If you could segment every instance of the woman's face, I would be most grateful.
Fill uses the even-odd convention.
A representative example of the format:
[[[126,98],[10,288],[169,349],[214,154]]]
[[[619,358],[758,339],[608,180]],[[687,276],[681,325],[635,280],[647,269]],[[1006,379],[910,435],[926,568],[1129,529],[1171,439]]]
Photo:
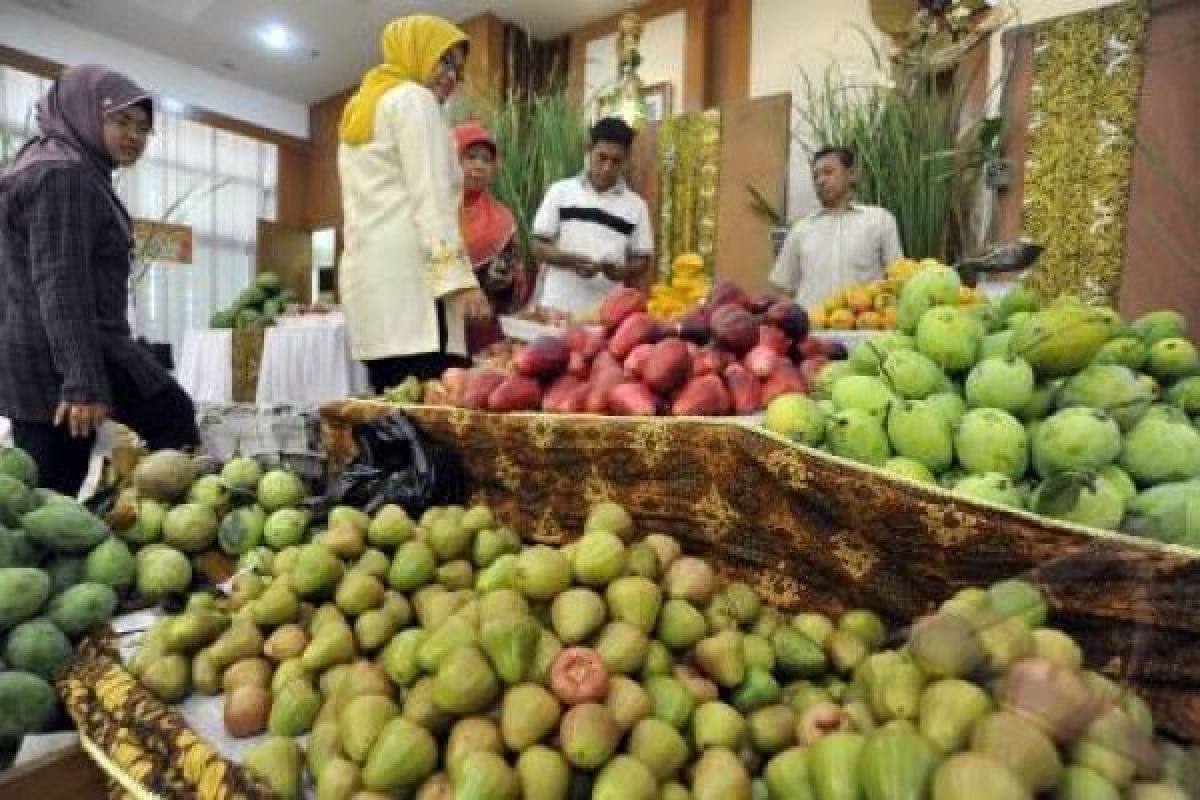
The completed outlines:
[[[441,103],[446,103],[454,93],[464,78],[467,53],[466,47],[460,44],[447,51],[439,61],[427,87],[435,93]]]
[[[486,191],[496,170],[496,160],[491,149],[488,145],[480,143],[470,146],[462,156],[461,163],[464,175],[464,182],[466,190],[470,192],[481,192]]]
[[[150,117],[145,108],[139,105],[133,105],[105,115],[103,129],[105,147],[109,155],[118,165],[125,167],[133,165],[144,153],[148,139],[152,131]]]

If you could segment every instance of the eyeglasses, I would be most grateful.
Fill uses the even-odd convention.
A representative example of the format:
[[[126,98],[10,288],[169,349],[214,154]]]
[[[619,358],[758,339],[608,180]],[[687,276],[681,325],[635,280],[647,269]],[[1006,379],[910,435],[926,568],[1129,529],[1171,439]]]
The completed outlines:
[[[105,124],[110,124],[124,132],[131,133],[144,138],[151,136],[154,132],[151,124],[129,113],[119,112],[105,116]]]
[[[445,55],[439,61],[438,67],[440,72],[448,74],[453,74],[459,82],[465,78],[465,63],[451,55]]]

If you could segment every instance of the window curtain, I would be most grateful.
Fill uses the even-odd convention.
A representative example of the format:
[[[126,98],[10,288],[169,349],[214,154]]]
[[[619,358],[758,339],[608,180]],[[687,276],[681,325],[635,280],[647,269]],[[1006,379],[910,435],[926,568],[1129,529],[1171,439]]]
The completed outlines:
[[[131,322],[137,335],[155,342],[170,343],[178,353],[188,328],[205,328],[214,311],[228,306],[253,278],[257,218],[276,219],[278,147],[206,125],[163,110],[159,103],[154,134],[141,161],[131,169],[120,171],[116,177],[117,189],[134,217],[191,226],[193,235],[193,263],[134,265],[136,283],[131,292]],[[14,69],[0,67],[0,158],[12,151],[35,129],[32,110],[52,81]]]

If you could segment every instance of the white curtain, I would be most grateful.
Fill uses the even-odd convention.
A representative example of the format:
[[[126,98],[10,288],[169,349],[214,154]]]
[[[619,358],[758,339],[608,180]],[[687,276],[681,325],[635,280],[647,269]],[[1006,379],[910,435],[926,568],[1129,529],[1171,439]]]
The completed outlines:
[[[193,259],[191,265],[155,264],[147,269],[132,294],[136,314],[131,319],[137,334],[153,341],[173,344],[177,358],[187,329],[206,327],[213,312],[228,306],[253,278],[257,218],[276,219],[277,146],[201,124],[162,110],[159,103],[154,126],[155,132],[140,163],[116,176],[118,190],[133,216],[191,226],[193,234]],[[51,81],[13,69],[0,67],[0,141],[7,130],[10,143],[18,143],[32,128],[32,109]]]

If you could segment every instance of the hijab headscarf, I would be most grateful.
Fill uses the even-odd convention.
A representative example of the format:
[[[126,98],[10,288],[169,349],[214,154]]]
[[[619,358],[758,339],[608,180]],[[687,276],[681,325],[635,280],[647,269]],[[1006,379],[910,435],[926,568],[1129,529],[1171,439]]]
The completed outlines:
[[[104,120],[107,115],[134,105],[143,105],[152,117],[153,108],[150,94],[124,75],[104,67],[87,65],[67,68],[57,79],[36,106],[36,123],[40,132],[24,145],[10,165],[0,175],[8,177],[39,163],[50,162],[85,163],[106,195],[127,238],[132,242],[132,224],[130,215],[113,187],[112,172],[118,165],[107,150],[103,132]]]
[[[348,102],[343,113],[340,126],[340,138],[343,143],[357,146],[370,142],[374,135],[376,109],[381,98],[388,91],[405,82],[425,83],[434,75],[443,56],[456,45],[469,43],[468,37],[461,29],[444,19],[430,15],[413,15],[394,20],[386,26],[381,36],[382,63],[366,72],[355,95]]]
[[[465,192],[461,216],[461,228],[471,262],[477,267],[491,260],[505,248],[515,232],[515,222],[511,211],[496,199],[486,190]],[[482,144],[489,147],[498,162],[499,154],[495,142],[488,130],[478,123],[464,123],[453,129],[460,160],[472,146]]]

